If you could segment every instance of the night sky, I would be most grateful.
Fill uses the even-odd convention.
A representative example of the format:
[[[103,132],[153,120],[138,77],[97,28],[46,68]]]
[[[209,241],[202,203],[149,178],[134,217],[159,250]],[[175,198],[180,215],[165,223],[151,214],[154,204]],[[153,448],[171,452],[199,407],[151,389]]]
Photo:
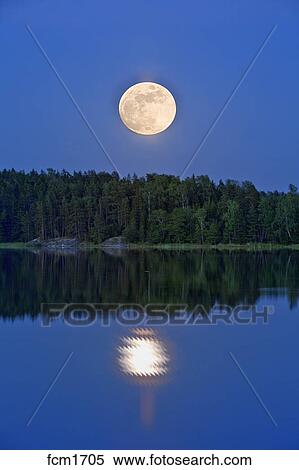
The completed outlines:
[[[260,190],[286,190],[290,182],[299,186],[299,5],[297,0],[235,0],[162,0],[141,1],[56,0],[32,1],[0,0],[0,43],[1,73],[0,168],[29,169],[53,169],[111,171],[113,167],[34,41],[26,26],[35,34],[97,136],[122,175],[132,174],[165,173],[180,175],[271,30],[277,25],[269,40],[211,132],[185,175],[206,174],[216,181],[220,179],[252,180]],[[155,81],[169,88],[177,101],[177,118],[166,132],[150,137],[137,135],[126,129],[118,115],[118,101],[125,89],[138,81]]]

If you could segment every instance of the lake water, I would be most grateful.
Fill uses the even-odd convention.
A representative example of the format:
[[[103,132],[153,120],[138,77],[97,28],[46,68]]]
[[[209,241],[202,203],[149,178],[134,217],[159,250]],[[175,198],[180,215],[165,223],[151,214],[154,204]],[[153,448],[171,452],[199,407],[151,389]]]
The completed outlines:
[[[0,444],[1,449],[68,449],[211,449],[298,448],[299,434],[299,373],[297,363],[299,355],[299,253],[282,251],[252,253],[207,251],[179,252],[142,251],[119,253],[94,251],[75,254],[62,254],[0,250],[0,355],[1,359]],[[142,315],[142,308],[148,304],[161,311],[166,304],[177,305],[167,317],[158,312]],[[59,315],[51,304],[78,304],[76,312]],[[102,314],[99,304],[123,304],[117,314],[113,311]],[[138,304],[135,310],[127,304]]]

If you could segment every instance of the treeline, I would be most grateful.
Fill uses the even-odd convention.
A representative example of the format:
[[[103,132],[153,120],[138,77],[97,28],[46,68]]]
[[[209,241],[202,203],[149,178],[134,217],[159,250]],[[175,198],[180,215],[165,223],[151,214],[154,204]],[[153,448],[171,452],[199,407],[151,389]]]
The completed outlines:
[[[50,169],[45,172],[32,171],[28,173],[12,170],[4,170],[0,172],[0,242],[28,241],[35,238],[76,237],[81,240],[98,243],[109,237],[124,235],[130,242],[169,243],[197,243],[206,244],[229,243],[299,243],[299,195],[295,186],[290,184],[288,193],[258,191],[252,183],[247,181],[241,183],[231,180],[217,184],[210,180],[208,176],[194,176],[181,180],[178,176],[149,174],[145,177],[130,176],[120,179],[117,173],[75,172],[71,174],[65,171],[60,172]]]

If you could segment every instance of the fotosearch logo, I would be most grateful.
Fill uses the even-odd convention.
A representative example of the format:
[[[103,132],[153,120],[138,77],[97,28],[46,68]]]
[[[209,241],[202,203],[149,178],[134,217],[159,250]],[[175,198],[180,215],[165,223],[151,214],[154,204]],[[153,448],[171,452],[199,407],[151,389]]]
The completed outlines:
[[[199,304],[192,308],[186,304],[159,304],[151,303],[144,306],[135,303],[129,304],[105,303],[41,303],[41,322],[43,327],[50,327],[53,321],[61,320],[66,324],[73,327],[86,327],[94,324],[97,322],[102,326],[106,327],[110,326],[112,322],[125,326],[135,327],[142,326],[155,326],[168,325],[172,326],[209,325],[216,325],[220,323],[230,325],[236,324],[241,325],[256,324],[260,322],[264,324],[268,324],[270,315],[274,313],[274,305],[268,305],[259,306],[242,304],[232,307],[228,305],[218,305],[207,311],[203,305]]]

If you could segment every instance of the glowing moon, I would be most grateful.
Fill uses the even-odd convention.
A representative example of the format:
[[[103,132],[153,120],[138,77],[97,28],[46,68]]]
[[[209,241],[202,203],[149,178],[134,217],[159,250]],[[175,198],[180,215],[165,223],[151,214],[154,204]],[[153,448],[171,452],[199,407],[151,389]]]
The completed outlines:
[[[153,135],[161,132],[165,130],[170,126],[174,119],[176,114],[176,103],[171,93],[166,88],[159,84],[152,82],[142,82],[134,85],[127,89],[120,99],[119,106],[119,112],[121,119],[127,128],[138,134],[147,135]]]

